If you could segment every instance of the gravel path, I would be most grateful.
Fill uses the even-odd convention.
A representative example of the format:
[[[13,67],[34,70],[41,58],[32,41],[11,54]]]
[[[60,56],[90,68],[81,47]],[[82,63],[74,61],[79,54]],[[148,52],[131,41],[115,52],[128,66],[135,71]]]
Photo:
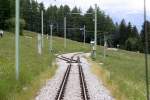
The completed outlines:
[[[91,73],[90,68],[91,66],[83,56],[88,55],[86,54],[81,54],[79,55],[81,58],[81,65],[82,65],[85,76],[85,78],[87,85],[90,98],[90,100],[114,100],[114,99],[110,94],[108,90],[103,86],[102,82],[98,80],[96,76]],[[63,78],[63,77],[68,65],[65,61],[58,59],[56,59],[58,65],[58,69],[55,76],[52,79],[48,80],[44,87],[40,90],[35,98],[35,100],[55,100],[56,95]],[[64,100],[81,100],[81,93],[79,77],[78,68],[77,64],[71,64],[74,66],[72,66],[70,74],[66,88],[64,98]],[[70,58],[71,56],[75,54],[76,53],[72,53],[68,54],[63,54],[63,56],[68,57]]]

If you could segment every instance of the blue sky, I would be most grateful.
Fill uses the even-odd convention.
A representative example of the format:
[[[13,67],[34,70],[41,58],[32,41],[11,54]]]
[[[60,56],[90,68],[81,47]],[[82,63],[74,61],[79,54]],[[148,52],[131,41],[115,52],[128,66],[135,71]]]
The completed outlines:
[[[143,1],[145,0],[55,0],[57,1],[53,0],[36,0],[39,2],[43,2],[47,8],[50,4],[55,5],[57,5],[58,6],[67,4],[68,5],[72,8],[75,6],[81,7],[79,8],[84,12],[91,6],[95,7],[94,6],[94,5],[96,2],[98,6],[104,11],[105,11],[105,13],[112,17],[114,22],[119,22],[124,18],[127,22],[129,21],[133,24],[137,26],[140,31],[141,27],[141,26],[143,22]],[[149,3],[150,5],[150,0],[147,0],[147,15],[148,19],[150,19],[150,6],[148,6]]]

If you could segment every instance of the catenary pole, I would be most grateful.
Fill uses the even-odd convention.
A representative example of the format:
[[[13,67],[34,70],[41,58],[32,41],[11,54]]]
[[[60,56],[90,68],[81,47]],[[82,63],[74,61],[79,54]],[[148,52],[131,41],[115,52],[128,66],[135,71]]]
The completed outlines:
[[[107,43],[106,40],[106,36],[104,32],[104,58],[106,58],[106,47]]]
[[[51,33],[50,40],[50,51],[54,50],[53,49],[53,39],[52,41],[53,37],[53,25],[51,23],[50,28],[50,35]]]
[[[97,40],[97,4],[95,4],[95,32],[94,36],[95,44],[95,55],[96,57],[96,52]]]
[[[84,46],[85,44],[85,38],[86,40],[85,31],[85,24],[84,27]]]
[[[15,15],[16,13],[15,17],[16,15],[15,24],[16,24],[15,27],[15,33],[16,35],[15,42],[16,46],[15,44],[16,49],[15,47],[16,60],[15,65],[16,63],[16,80],[19,80],[19,40],[20,26],[19,20],[20,18],[20,0],[16,0],[16,7],[15,12],[16,10]]]
[[[144,25],[145,23],[144,27],[145,33],[144,32],[145,36],[145,67],[146,81],[146,90],[147,94],[146,92],[147,96],[147,100],[150,100],[149,93],[149,81],[148,77],[149,79],[148,70],[148,38],[147,25],[147,20],[146,15],[147,17],[146,12],[146,0],[144,0]]]
[[[43,33],[43,9],[41,12],[41,25],[42,23],[41,27],[42,39],[42,49],[44,47],[44,43],[43,38],[44,34]]]
[[[64,48],[66,48],[66,17],[64,17]]]
[[[38,47],[37,45],[38,49],[38,54],[42,55],[40,54],[42,54],[42,42],[41,44],[42,40],[42,37],[40,33],[38,33]]]

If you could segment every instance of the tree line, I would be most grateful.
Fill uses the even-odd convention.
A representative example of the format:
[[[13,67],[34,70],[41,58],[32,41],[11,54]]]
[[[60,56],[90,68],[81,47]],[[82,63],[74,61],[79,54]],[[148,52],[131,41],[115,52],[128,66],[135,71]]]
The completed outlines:
[[[49,7],[45,8],[43,3],[39,3],[34,0],[21,0],[20,3],[20,15],[21,19],[20,20],[21,26],[21,30],[25,30],[32,31],[40,33],[41,31],[41,11],[45,12],[44,13],[44,34],[50,34],[50,25],[53,24],[53,29],[54,35],[62,37],[64,36],[64,17],[68,18],[67,19],[67,30],[67,38],[81,42],[83,41],[83,31],[82,29],[85,24],[86,30],[86,42],[90,44],[90,41],[94,39],[94,18],[95,8],[89,7],[89,8],[83,15],[83,13],[80,8],[75,7],[72,9],[67,5],[62,6],[58,7],[54,5],[49,5]],[[150,35],[149,30],[150,32],[150,22],[148,21],[142,24],[144,25],[143,26],[141,32],[138,32],[138,30],[136,26],[131,24],[130,22],[126,23],[124,19],[119,23],[114,23],[111,17],[105,14],[106,13],[99,8],[98,6],[97,11],[97,16],[98,24],[97,22],[98,28],[97,27],[98,34],[98,44],[103,44],[104,40],[104,34],[105,34],[107,38],[107,42],[109,47],[118,47],[119,45],[119,48],[131,51],[139,51],[144,52],[144,41],[145,36],[144,34],[145,30],[144,26],[147,22],[148,29],[147,28],[149,36]],[[2,0],[0,2],[0,28],[9,31],[14,31],[15,15],[15,0],[6,0],[2,1]],[[74,13],[82,13],[80,14],[72,14]]]

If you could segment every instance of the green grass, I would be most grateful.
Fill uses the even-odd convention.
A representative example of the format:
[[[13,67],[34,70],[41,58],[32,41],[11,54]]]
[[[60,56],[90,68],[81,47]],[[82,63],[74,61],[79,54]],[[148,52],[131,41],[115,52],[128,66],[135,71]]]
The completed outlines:
[[[96,60],[98,63],[103,62],[104,64],[102,67],[103,69],[108,71],[110,73],[109,77],[107,81],[107,85],[117,86],[118,91],[113,91],[114,94],[117,99],[122,94],[124,94],[127,100],[146,100],[146,96],[145,75],[145,65],[144,54],[140,54],[138,53],[121,50],[117,51],[107,51],[107,57],[104,59],[102,55],[103,55],[103,51],[102,48],[101,48],[98,53],[98,55]],[[148,59],[150,62],[150,57]],[[149,71],[150,73],[150,69],[149,67]],[[118,100],[120,100],[119,98]],[[150,64],[149,65],[150,67]],[[149,78],[150,80],[150,77]]]
[[[23,36],[20,37],[20,76],[19,81],[15,81],[15,36],[11,33],[6,33],[4,37],[5,38],[0,38],[0,100],[9,100],[13,99],[18,100],[22,99],[23,100],[28,100],[32,98],[34,98],[35,94],[45,81],[46,80],[54,75],[57,68],[52,66],[52,62],[53,62],[55,58],[54,54],[62,53],[77,52],[88,52],[91,50],[89,45],[87,43],[85,46],[81,43],[69,40],[67,40],[67,47],[68,48],[64,49],[64,42],[63,38],[54,37],[53,45],[54,50],[53,53],[49,52],[49,40],[46,39],[46,35],[44,38],[44,46],[42,55],[37,54],[37,35],[34,33],[25,31],[24,34],[25,35],[32,37],[33,38],[27,38]],[[98,65],[100,69],[96,68],[96,71],[104,69],[107,74],[107,75],[103,77],[110,77],[105,81],[107,87],[116,88],[111,91],[114,96],[115,97],[120,99],[117,100],[144,100],[146,99],[145,92],[145,72],[144,59],[144,55],[142,54],[131,52],[120,50],[116,52],[114,51],[107,51],[107,55],[106,59],[103,59],[103,51],[102,47],[98,47],[97,52],[98,50],[97,56],[95,62],[99,63],[103,62],[105,64],[100,67],[100,65]],[[100,73],[102,73],[102,71],[100,71],[98,76],[103,78]],[[125,98],[122,98],[121,95],[125,96]],[[149,60],[150,62],[150,57]]]
[[[18,94],[22,92],[24,88],[31,86],[34,80],[37,79],[37,81],[39,77],[48,70],[49,71],[52,73],[55,72],[56,69],[52,67],[52,61],[53,61],[55,57],[54,54],[58,53],[73,52],[83,51],[85,52],[90,50],[89,47],[90,46],[83,46],[83,44],[69,40],[67,40],[67,47],[68,48],[64,49],[63,44],[63,40],[62,38],[54,37],[53,45],[54,47],[54,51],[53,53],[49,52],[49,40],[47,40],[45,36],[44,41],[44,46],[42,55],[39,55],[37,52],[37,35],[34,33],[29,32],[25,31],[24,34],[25,36],[20,36],[20,76],[19,81],[16,81],[15,76],[15,38],[14,34],[10,33],[7,32],[3,38],[0,38],[0,100],[14,99],[18,99],[16,98],[16,94]],[[26,36],[26,35],[29,36],[33,37],[31,38],[24,37]],[[50,77],[54,74],[50,74],[52,75],[48,77]]]

